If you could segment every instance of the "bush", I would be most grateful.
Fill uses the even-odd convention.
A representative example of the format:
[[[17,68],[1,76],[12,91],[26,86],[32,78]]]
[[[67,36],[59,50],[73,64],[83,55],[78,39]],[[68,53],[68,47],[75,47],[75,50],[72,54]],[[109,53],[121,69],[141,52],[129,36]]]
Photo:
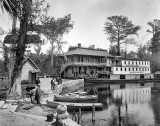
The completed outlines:
[[[12,85],[10,85],[10,80],[2,80],[4,81],[0,80],[0,89],[3,88],[8,88]]]
[[[31,83],[27,80],[22,80],[21,82],[22,86],[24,84],[29,84]]]

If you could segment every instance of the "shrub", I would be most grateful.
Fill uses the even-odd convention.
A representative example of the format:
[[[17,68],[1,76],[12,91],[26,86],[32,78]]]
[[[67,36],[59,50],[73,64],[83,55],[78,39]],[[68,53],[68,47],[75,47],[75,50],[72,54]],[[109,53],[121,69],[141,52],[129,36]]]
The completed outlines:
[[[22,80],[21,82],[22,86],[24,84],[29,84],[31,83],[27,80]]]

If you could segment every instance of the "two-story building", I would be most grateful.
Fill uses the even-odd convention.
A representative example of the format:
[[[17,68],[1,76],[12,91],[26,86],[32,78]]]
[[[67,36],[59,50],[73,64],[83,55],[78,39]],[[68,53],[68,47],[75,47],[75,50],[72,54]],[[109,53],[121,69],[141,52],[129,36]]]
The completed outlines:
[[[111,75],[110,79],[140,79],[149,78],[153,78],[153,74],[151,74],[150,65],[150,61],[141,61],[137,59],[126,59],[122,57],[118,56],[116,57],[115,57],[112,63],[112,77]]]
[[[87,48],[81,47],[81,44],[78,44],[78,47],[70,47],[68,51],[65,54],[66,58],[62,57],[61,56],[62,62],[62,68],[60,73],[62,77],[71,78],[83,78],[86,76],[98,76],[98,74],[99,70],[107,72],[111,72],[112,57],[113,58],[115,58],[106,51],[108,50],[97,49]]]

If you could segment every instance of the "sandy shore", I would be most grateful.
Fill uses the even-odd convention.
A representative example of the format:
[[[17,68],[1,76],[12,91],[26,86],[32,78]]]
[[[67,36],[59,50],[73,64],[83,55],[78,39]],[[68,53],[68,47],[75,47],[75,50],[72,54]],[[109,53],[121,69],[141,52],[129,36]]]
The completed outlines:
[[[34,104],[28,103],[26,104],[25,104],[20,107],[19,106],[18,112],[12,112],[5,110],[0,110],[0,126],[59,126],[59,125],[55,123],[55,117],[54,120],[52,122],[48,122],[47,119],[47,114],[54,114],[56,112],[55,110],[44,105],[40,106],[35,105],[34,107],[28,110],[24,110],[23,108],[25,108],[27,106],[31,106]],[[55,92],[51,90],[51,86],[50,82],[52,78],[48,78],[42,79],[42,78],[40,79],[41,83],[41,87],[40,87],[42,91],[46,94],[47,94],[46,96],[42,96],[41,102],[43,103],[41,104],[45,104],[45,101],[48,100],[53,100],[53,95],[54,97]],[[77,124],[70,119],[68,118],[67,120],[63,120],[64,123],[69,126],[78,126],[78,124]],[[63,80],[63,82],[66,82],[70,80],[68,80]]]

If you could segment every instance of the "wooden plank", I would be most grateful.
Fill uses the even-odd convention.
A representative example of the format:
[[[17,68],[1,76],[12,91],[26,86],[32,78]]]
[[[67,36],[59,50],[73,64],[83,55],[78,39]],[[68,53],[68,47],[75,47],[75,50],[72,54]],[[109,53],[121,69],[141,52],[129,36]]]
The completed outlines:
[[[0,101],[0,108],[4,105],[5,101]]]
[[[3,104],[2,109],[8,109],[10,107],[11,103],[4,103],[4,106]]]
[[[18,105],[11,105],[8,110],[11,112],[15,112],[16,108],[17,110]]]

